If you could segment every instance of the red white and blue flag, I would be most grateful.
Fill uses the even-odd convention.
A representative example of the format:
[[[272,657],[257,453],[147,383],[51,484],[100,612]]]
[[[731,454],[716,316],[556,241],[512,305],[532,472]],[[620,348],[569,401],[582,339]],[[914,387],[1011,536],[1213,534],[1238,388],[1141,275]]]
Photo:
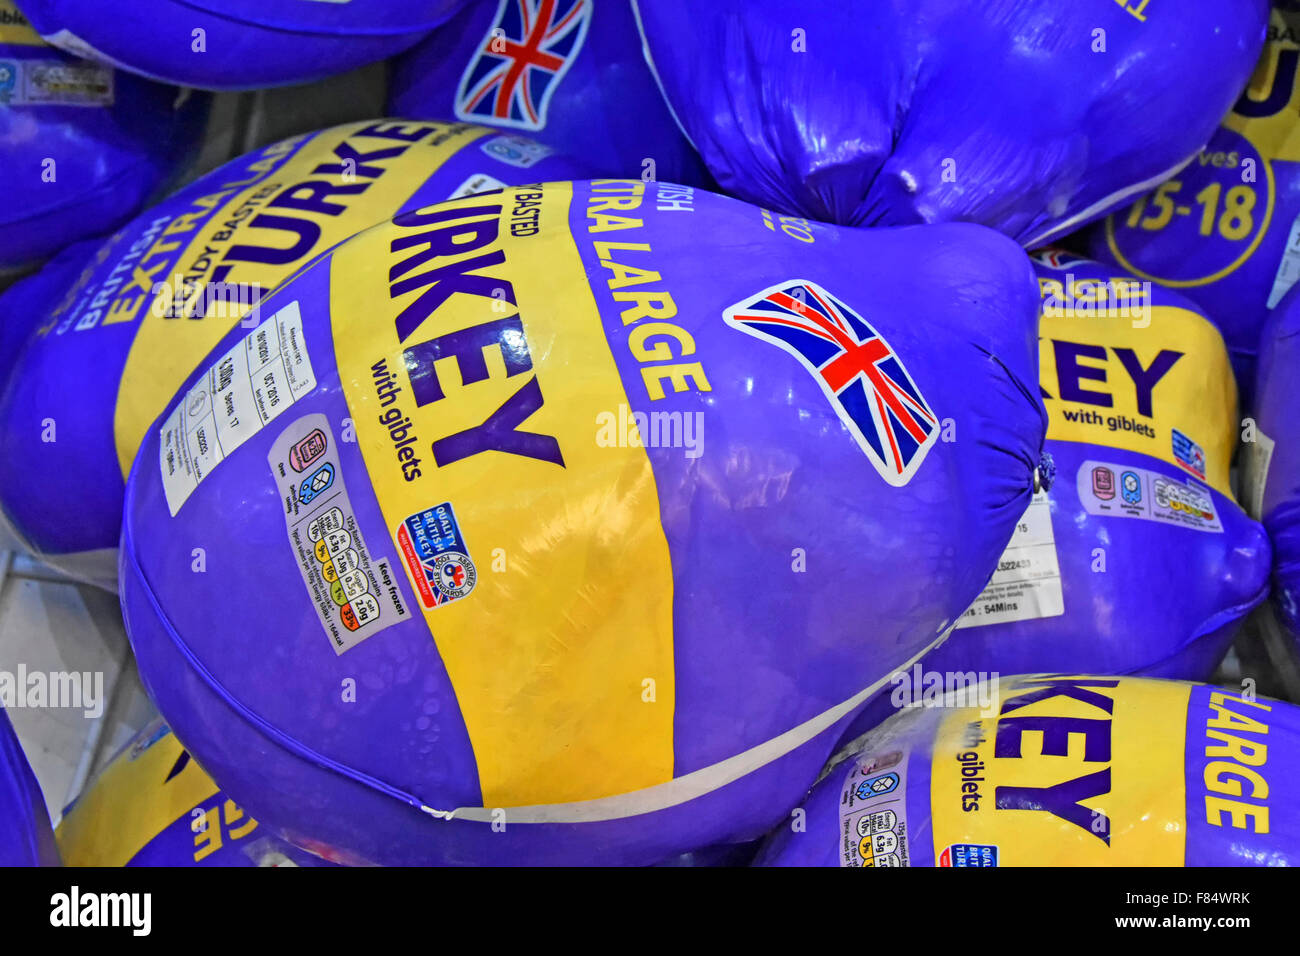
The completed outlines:
[[[460,120],[531,130],[545,128],[548,103],[580,51],[592,15],[592,0],[502,0],[494,22],[462,75],[455,103],[455,114]]]
[[[899,358],[886,341],[862,318],[820,286],[807,280],[787,280],[725,310],[723,316],[727,325],[779,347],[797,358],[817,381],[838,416],[885,480],[896,487],[907,484],[939,435],[938,420]]]
[[[1081,264],[1086,264],[1089,260],[1077,256],[1058,247],[1049,246],[1041,249],[1031,254],[1031,259],[1045,266],[1059,270],[1063,270]]]

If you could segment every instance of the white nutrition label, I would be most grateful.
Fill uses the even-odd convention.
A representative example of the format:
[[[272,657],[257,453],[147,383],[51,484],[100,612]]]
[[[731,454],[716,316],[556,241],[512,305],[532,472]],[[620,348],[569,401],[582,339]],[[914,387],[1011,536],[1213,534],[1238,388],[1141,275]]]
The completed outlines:
[[[59,59],[43,60],[0,60],[0,103],[12,106],[38,106],[47,105],[97,107],[112,105],[114,101],[114,76],[112,70],[104,66],[83,61],[70,62]]]
[[[1275,441],[1256,427],[1255,440],[1241,442],[1241,503],[1249,515],[1257,521],[1261,519],[1264,496],[1267,484],[1269,470],[1275,446]]]
[[[506,183],[486,174],[478,173],[470,176],[455,189],[447,198],[449,200],[461,198],[486,191],[506,188]]]
[[[298,301],[293,301],[264,321],[209,368],[165,421],[160,432],[160,469],[170,512],[174,517],[190,495],[223,459],[315,387],[315,377],[306,349]]]
[[[1039,492],[1033,498],[1000,559],[990,582],[956,624],[957,628],[970,627],[1057,616],[1064,614],[1062,585],[1047,493]]]
[[[1274,309],[1285,295],[1300,277],[1300,215],[1291,224],[1290,232],[1279,263],[1267,303],[1267,309]]]

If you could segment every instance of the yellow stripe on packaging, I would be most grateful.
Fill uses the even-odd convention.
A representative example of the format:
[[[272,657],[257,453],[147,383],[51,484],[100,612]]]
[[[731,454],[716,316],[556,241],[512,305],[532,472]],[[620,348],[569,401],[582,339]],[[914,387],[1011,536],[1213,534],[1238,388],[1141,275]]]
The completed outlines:
[[[334,256],[330,283],[336,358],[362,453],[394,544],[407,517],[447,503],[456,516],[477,580],[466,596],[431,607],[417,597],[454,687],[476,757],[484,807],[566,803],[639,790],[673,778],[674,678],[671,565],[650,461],[643,447],[603,447],[596,440],[598,416],[628,402],[567,220],[573,189],[565,184],[505,189],[504,193],[457,200],[363,234]],[[540,404],[516,428],[542,437],[559,461],[494,450],[440,463],[432,449],[442,439],[479,425],[523,395]],[[417,304],[432,287],[420,275],[482,256],[483,294],[455,294],[425,315]],[[481,326],[503,330],[483,347],[421,365],[410,350],[449,334]],[[512,236],[508,216],[519,203],[539,203],[539,230]],[[394,436],[417,436],[418,462],[398,457]],[[413,377],[427,390],[434,378],[444,397],[416,406]],[[459,252],[430,258],[450,240]],[[398,391],[379,385],[395,372]],[[408,584],[417,589],[417,573],[407,564]],[[473,371],[475,352],[488,364]]]

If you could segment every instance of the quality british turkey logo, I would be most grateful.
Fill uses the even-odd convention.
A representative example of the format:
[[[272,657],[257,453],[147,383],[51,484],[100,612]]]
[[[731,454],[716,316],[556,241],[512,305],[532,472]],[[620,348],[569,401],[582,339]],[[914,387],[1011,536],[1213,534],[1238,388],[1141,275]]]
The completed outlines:
[[[592,14],[592,0],[502,0],[492,25],[462,75],[455,100],[455,114],[460,120],[530,130],[545,128],[548,103],[581,50]]]
[[[815,282],[791,279],[774,286],[725,310],[722,317],[729,326],[777,346],[795,357],[813,375],[838,416],[883,478],[893,486],[906,486],[939,436],[938,420],[898,356],[880,334],[861,317]]]
[[[963,844],[953,844],[943,850],[939,857],[938,866],[955,868],[976,867],[999,867],[999,848],[995,845]]]
[[[409,516],[397,527],[395,536],[407,570],[424,606],[431,609],[462,599],[473,591],[477,582],[477,573],[450,501]]]

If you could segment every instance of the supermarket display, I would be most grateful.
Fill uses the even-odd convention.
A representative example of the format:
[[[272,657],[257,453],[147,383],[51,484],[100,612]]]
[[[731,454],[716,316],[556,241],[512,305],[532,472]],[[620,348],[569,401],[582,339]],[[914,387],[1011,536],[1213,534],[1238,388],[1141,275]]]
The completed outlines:
[[[848,720],[889,675],[937,643],[986,582],[1039,478],[1045,416],[1035,385],[1038,299],[1031,263],[1006,237],[969,223],[872,231],[809,223],[795,233],[749,203],[659,182],[600,180],[523,186],[417,209],[364,232],[306,266],[265,300],[259,326],[229,332],[148,429],[128,482],[121,551],[122,609],[144,683],[179,738],[228,795],[273,831],[295,830],[349,860],[391,864],[653,863],[709,845],[754,839],[780,820],[814,781]]]
[[[598,175],[660,180],[691,185],[707,185],[708,176],[699,157],[679,129],[644,58],[631,0],[561,0],[533,5],[515,0],[473,3],[393,64],[389,108],[390,115],[463,121],[516,130],[585,161]]]
[[[580,176],[584,168],[521,136],[465,125],[379,120],[346,125],[268,145],[213,171],[143,214],[103,243],[78,244],[0,296],[0,317],[39,317],[0,392],[0,508],[29,548],[73,575],[114,587],[124,478],[145,431],[188,374],[232,327],[256,324],[259,297],[320,252],[400,210],[501,185]],[[76,521],[68,520],[68,502],[76,501]]]
[[[64,864],[72,867],[165,866],[296,866],[325,865],[325,861],[272,835],[218,789],[158,717],[150,722],[112,759],[63,816],[55,833]]]
[[[0,867],[29,866],[55,866],[60,863],[48,813],[40,788],[4,709],[0,706]]]
[[[880,0],[869,5],[816,0],[793,7],[781,0],[655,0],[637,4],[643,36],[667,100],[722,190],[787,214],[862,226],[966,220],[992,226],[1032,248],[1104,215],[1167,179],[1196,157],[1245,85],[1264,41],[1268,0],[1198,0],[1175,5],[1090,0],[1065,5],[1048,0],[967,3],[944,0]]]
[[[243,90],[307,82],[380,60],[404,50],[453,14],[467,0],[287,0],[133,0],[115,5],[107,16],[102,0],[21,0],[21,8],[45,40],[79,55],[114,64],[145,77],[211,90]]]
[[[1248,611],[1266,599],[1271,551],[1264,529],[1237,505],[1228,481],[1239,430],[1233,375],[1222,337],[1199,309],[1175,292],[1137,280],[1111,267],[1050,249],[1034,257],[1043,304],[1040,326],[1040,383],[1049,418],[1046,447],[1054,461],[1057,481],[1028,508],[991,582],[962,619],[952,639],[926,661],[931,671],[981,669],[1010,674],[1039,671],[1125,673],[1198,680],[1209,679]]]
[[[1124,867],[1290,867],[1300,854],[1300,433],[1300,95],[1300,0],[804,0],[0,0],[0,865],[29,868],[0,909],[8,927],[89,928],[122,937],[339,946],[439,914],[400,867],[1113,867],[1077,877],[1023,873],[1008,918],[1016,931],[1249,928],[1287,897],[1263,869],[1166,891],[1164,873],[1132,881]],[[867,901],[874,913],[961,908],[956,892],[893,888]],[[552,914],[579,898],[555,883],[556,904],[531,890],[511,897]]]
[[[1273,312],[1262,333],[1258,361],[1254,415],[1243,430],[1249,440],[1243,442],[1242,469],[1243,496],[1250,511],[1264,523],[1273,544],[1272,589],[1271,600],[1279,620],[1295,640],[1300,641],[1300,444],[1292,437],[1300,424],[1300,301],[1300,291],[1292,289]]]
[[[4,174],[4,191],[0,209],[0,275],[30,267],[77,240],[108,232],[138,211],[183,163],[189,142],[201,132],[206,99],[74,57],[45,44],[11,2],[0,0],[0,168]],[[0,324],[10,320],[0,312]]]
[[[1300,857],[1300,803],[1294,796],[1300,773],[1300,709],[1293,705],[1215,686],[1125,677],[1051,675],[1008,678],[982,692],[955,691],[945,707],[917,707],[897,715],[856,743],[848,758],[827,773],[801,805],[802,827],[779,827],[758,857],[758,866],[991,867],[1002,866],[1293,866]]]
[[[1198,304],[1220,328],[1229,346],[1247,409],[1254,378],[1254,364],[1264,321],[1300,275],[1300,89],[1296,70],[1300,59],[1300,2],[1275,0],[1267,43],[1251,81],[1217,131],[1191,164],[1126,210],[1115,213],[1090,233],[1088,246],[1095,257],[1118,263],[1135,275],[1176,289]]]

